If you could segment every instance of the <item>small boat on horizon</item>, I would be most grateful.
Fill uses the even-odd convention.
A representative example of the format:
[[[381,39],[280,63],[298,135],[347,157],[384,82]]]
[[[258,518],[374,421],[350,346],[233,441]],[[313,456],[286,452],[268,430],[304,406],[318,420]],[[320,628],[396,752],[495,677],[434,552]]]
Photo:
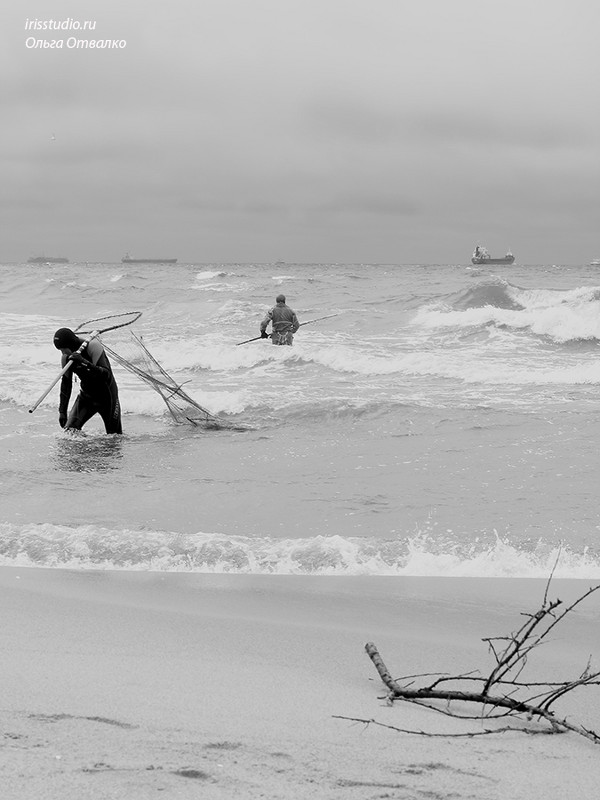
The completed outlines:
[[[34,256],[29,258],[27,263],[34,264],[68,264],[70,259],[63,257],[51,257],[43,255],[38,256]]]
[[[515,260],[515,257],[509,249],[505,255],[505,256],[498,258],[493,258],[485,247],[477,245],[473,253],[471,260],[472,264],[481,265],[513,264]]]
[[[127,264],[146,264],[150,263],[157,264],[173,264],[177,263],[177,258],[131,258],[128,252],[126,254],[121,260],[122,263]]]
[[[600,258],[596,258],[598,259],[593,259],[590,263],[591,266],[600,266]]]

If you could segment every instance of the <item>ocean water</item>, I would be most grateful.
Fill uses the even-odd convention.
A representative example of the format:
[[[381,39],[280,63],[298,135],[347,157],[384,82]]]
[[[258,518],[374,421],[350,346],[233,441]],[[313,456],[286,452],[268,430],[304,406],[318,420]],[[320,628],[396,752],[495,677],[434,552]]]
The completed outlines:
[[[361,575],[549,576],[596,578],[600,577],[598,474],[600,455],[600,275],[594,267],[545,265],[474,268],[463,265],[271,264],[178,264],[174,266],[83,263],[60,266],[0,264],[0,564],[103,569]],[[134,329],[158,361],[201,404],[224,421],[223,429],[207,430],[175,424],[158,394],[114,363],[123,412],[124,436],[106,436],[97,417],[78,435],[58,428],[58,385],[32,414],[29,409],[59,373],[59,354],[52,345],[53,330],[104,315],[142,311]],[[293,348],[273,347],[269,341],[239,342],[258,335],[260,319],[282,291],[302,322],[337,314],[299,329]],[[104,334],[105,343],[117,351],[125,345],[125,331]]]

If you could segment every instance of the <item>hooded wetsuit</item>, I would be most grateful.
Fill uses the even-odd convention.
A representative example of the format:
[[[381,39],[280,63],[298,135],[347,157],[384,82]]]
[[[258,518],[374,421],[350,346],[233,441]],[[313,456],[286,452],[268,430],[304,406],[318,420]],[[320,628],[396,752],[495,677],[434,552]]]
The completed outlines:
[[[86,422],[97,413],[102,417],[107,434],[122,434],[120,407],[117,386],[108,357],[99,341],[94,339],[88,342],[82,353],[83,363],[74,362],[72,367],[62,377],[60,390],[59,419],[66,419],[65,429],[81,429]],[[80,380],[80,391],[67,418],[67,411],[72,389],[72,376],[74,372]],[[69,356],[63,353],[61,363],[63,368],[69,360]],[[78,348],[74,341],[66,346],[74,348],[74,353]]]

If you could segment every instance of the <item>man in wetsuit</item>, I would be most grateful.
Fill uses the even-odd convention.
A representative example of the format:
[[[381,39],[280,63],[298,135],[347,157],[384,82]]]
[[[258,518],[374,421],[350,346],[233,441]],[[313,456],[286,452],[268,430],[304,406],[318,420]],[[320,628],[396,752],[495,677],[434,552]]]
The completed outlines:
[[[122,434],[120,409],[117,386],[110,363],[102,345],[96,338],[88,341],[80,352],[80,348],[86,342],[68,328],[61,328],[54,334],[54,346],[62,352],[61,364],[63,368],[71,360],[72,366],[62,377],[60,390],[59,413],[59,423],[62,428],[80,430],[83,426],[94,414],[99,413],[102,418],[107,434]],[[67,412],[72,390],[72,373],[77,375],[80,381],[80,391],[68,415]]]
[[[261,338],[268,338],[266,331],[267,327],[270,321],[272,325],[271,339],[273,345],[287,345],[291,346],[293,342],[293,335],[298,329],[300,325],[295,312],[286,305],[286,300],[285,295],[281,294],[276,297],[276,306],[270,309],[260,325]]]

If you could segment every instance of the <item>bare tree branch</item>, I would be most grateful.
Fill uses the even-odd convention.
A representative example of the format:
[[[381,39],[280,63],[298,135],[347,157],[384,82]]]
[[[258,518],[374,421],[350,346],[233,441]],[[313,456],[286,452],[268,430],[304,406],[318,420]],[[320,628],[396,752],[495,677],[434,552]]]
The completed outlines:
[[[555,733],[572,731],[600,745],[600,735],[593,730],[556,715],[551,708],[558,700],[577,688],[600,684],[600,671],[592,672],[590,659],[578,678],[567,681],[538,681],[526,682],[519,679],[533,650],[545,641],[549,634],[566,615],[593,593],[600,589],[600,585],[594,586],[566,607],[558,600],[548,601],[549,584],[556,568],[556,563],[546,586],[541,608],[534,614],[524,614],[526,620],[517,631],[509,635],[485,638],[496,664],[487,677],[475,676],[472,671],[454,675],[439,672],[393,678],[374,643],[366,643],[365,648],[388,692],[385,698],[390,704],[398,699],[416,704],[456,718],[465,719],[499,719],[513,716],[524,717],[527,723],[536,720],[544,724],[542,730],[507,726],[472,733],[448,734],[452,736],[468,737],[512,730],[522,730],[529,733]],[[374,721],[337,716],[336,718],[377,725],[401,732],[432,736],[447,734],[428,734],[423,731],[410,731]],[[466,709],[462,704],[473,704],[481,706],[481,713],[476,716],[465,713]],[[429,685],[415,686],[415,678],[435,678]]]

